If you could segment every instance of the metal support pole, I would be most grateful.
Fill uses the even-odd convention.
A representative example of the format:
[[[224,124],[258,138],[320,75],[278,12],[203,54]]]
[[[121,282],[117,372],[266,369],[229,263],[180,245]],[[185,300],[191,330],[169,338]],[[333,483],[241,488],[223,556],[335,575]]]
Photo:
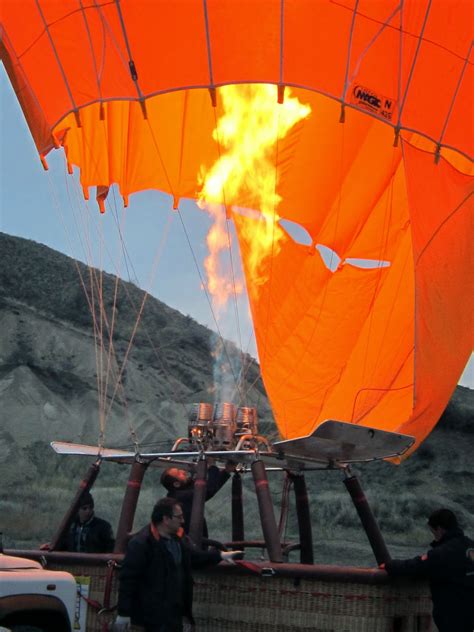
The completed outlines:
[[[232,541],[242,541],[245,539],[244,534],[244,521],[243,506],[242,483],[242,479],[239,473],[237,472],[233,474],[232,483]]]
[[[201,458],[198,462],[196,470],[196,478],[194,484],[194,489],[191,513],[190,521],[189,536],[196,546],[200,547],[202,546],[204,515],[204,508],[207,492],[207,459]]]
[[[53,551],[57,549],[58,544],[67,533],[78,511],[82,495],[88,492],[92,487],[100,470],[100,459],[90,466],[84,478],[80,483],[77,491],[72,502],[54,536],[50,544],[49,550]]]
[[[374,515],[369,505],[360,483],[356,476],[350,475],[346,471],[346,476],[344,483],[350,495],[361,521],[378,564],[384,563],[390,560],[391,558],[378,524]]]
[[[313,549],[312,530],[308,494],[305,479],[303,474],[291,474],[294,486],[296,510],[298,523],[300,544],[300,562],[304,564],[314,564]]]
[[[133,523],[137,504],[144,475],[149,463],[135,461],[131,467],[130,473],[122,505],[121,513],[118,524],[115,544],[114,549],[114,553],[124,553],[127,547],[129,535],[133,528]]]
[[[290,492],[292,485],[292,480],[291,475],[287,472],[285,472],[285,475],[282,488],[281,500],[280,509],[280,517],[278,525],[278,530],[280,541],[283,541],[287,524],[288,519],[289,507],[289,498]]]
[[[275,519],[272,501],[267,477],[264,464],[260,459],[253,462],[251,467],[255,485],[263,534],[269,557],[271,562],[282,562],[283,560],[279,534]]]

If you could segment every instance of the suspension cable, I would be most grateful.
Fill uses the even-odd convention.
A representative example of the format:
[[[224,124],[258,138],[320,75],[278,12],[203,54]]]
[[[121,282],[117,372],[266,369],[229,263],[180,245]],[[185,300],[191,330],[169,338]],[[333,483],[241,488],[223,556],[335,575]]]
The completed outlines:
[[[237,383],[237,379],[235,375],[230,357],[229,358],[227,347],[219,326],[218,322],[207,287],[202,274],[187,230],[180,209],[178,211],[181,223],[194,263],[197,272],[209,306],[214,323],[215,324],[218,336],[223,346],[224,353],[228,362],[231,373],[235,383]]]
[[[230,219],[226,217],[226,224],[227,242],[231,274],[233,306],[234,310],[234,315],[237,329],[240,352],[240,370],[231,399],[233,399],[235,391],[240,393],[240,404],[245,401],[244,382],[242,378],[242,374],[244,362],[244,356],[242,346],[242,340],[236,288],[236,278],[233,258],[232,243],[232,239],[230,231]],[[221,143],[216,108],[213,108],[216,136],[216,143],[219,161],[222,156],[222,145]],[[227,209],[225,185],[223,184],[222,189],[222,193],[224,204],[224,208]]]

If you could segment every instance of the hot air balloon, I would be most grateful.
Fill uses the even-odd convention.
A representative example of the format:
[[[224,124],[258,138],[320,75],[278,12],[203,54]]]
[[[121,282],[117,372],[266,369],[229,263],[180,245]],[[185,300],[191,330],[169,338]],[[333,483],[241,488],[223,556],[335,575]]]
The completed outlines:
[[[283,443],[310,437],[329,419],[376,431],[414,436],[413,450],[432,430],[450,398],[472,349],[472,267],[469,253],[472,222],[473,92],[472,12],[469,2],[433,0],[392,1],[204,0],[139,2],[120,0],[104,3],[93,0],[25,0],[21,3],[3,0],[1,54],[45,168],[49,151],[62,147],[71,170],[78,166],[85,198],[94,190],[102,211],[110,186],[117,185],[125,205],[133,206],[133,193],[156,188],[171,195],[175,210],[186,197],[214,206],[236,227],[264,382]],[[256,140],[256,129],[268,131],[269,139],[259,153],[248,155]],[[256,237],[263,226],[268,242],[262,250]],[[240,127],[229,117],[240,102]],[[300,113],[285,124],[286,111]],[[226,173],[211,183],[207,174]]]
[[[255,208],[256,196],[248,182],[232,190],[228,181],[213,199],[225,205],[237,226],[264,381],[282,438],[289,439],[310,433],[328,417],[413,435],[419,444],[437,422],[467,361],[472,346],[469,238],[472,183],[472,50],[469,3],[417,2],[200,2],[47,2],[3,2],[2,57],[42,159],[55,147],[63,147],[69,165],[78,166],[85,196],[96,186],[101,205],[109,187],[116,182],[126,203],[134,192],[154,187],[172,194],[176,208],[182,198],[199,197],[202,187],[201,173],[211,168],[226,150],[225,141],[213,132],[223,111],[226,86],[272,85],[277,116],[289,93],[312,110],[282,138],[277,125],[267,158],[279,203],[273,202],[279,233],[278,247],[261,258],[258,272],[250,266],[253,226],[260,220],[231,208]],[[306,233],[306,243],[295,241],[284,227],[286,219]],[[333,255],[324,259],[323,248]]]

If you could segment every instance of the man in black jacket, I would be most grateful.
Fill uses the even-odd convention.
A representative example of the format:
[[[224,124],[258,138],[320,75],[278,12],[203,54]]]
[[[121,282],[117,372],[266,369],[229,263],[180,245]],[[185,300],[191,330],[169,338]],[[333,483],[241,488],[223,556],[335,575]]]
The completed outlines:
[[[94,511],[94,500],[91,493],[87,492],[82,495],[78,511],[78,513],[65,536],[58,544],[57,549],[63,551],[67,551],[93,553],[105,553],[112,552],[115,544],[112,528],[109,522],[95,516]]]
[[[422,556],[407,560],[393,560],[381,565],[390,575],[429,578],[433,604],[433,618],[440,632],[471,632],[474,628],[474,574],[472,574],[472,563],[467,554],[469,548],[474,546],[474,542],[464,535],[453,512],[447,509],[439,509],[430,515],[428,523],[435,539],[431,544],[432,549]]]
[[[166,469],[162,474],[161,482],[168,492],[167,496],[176,499],[182,506],[184,517],[184,530],[187,535],[189,531],[194,491],[194,480],[192,476],[188,471],[174,467]],[[229,460],[221,471],[216,465],[210,465],[207,472],[206,493],[206,501],[210,500],[230,478],[230,474],[235,471],[235,463]],[[203,528],[203,537],[208,539],[208,531],[206,522],[204,519]]]
[[[127,632],[132,624],[144,626],[147,632],[181,632],[183,616],[190,624],[194,623],[192,612],[192,593],[193,583],[190,566],[197,568],[218,563],[222,560],[230,561],[241,552],[202,551],[195,549],[183,535],[182,525],[184,520],[182,508],[175,498],[163,498],[156,503],[151,516],[151,523],[139,532],[129,543],[120,574],[119,596],[117,610],[118,614],[113,628],[115,632]]]

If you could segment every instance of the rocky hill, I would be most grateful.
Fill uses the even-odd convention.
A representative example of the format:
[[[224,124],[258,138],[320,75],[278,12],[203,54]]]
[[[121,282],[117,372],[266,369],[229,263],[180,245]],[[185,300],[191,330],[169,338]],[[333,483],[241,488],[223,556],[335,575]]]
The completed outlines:
[[[89,464],[86,459],[56,456],[48,445],[52,439],[96,444],[102,429],[106,445],[125,446],[137,440],[141,446],[169,449],[176,437],[186,433],[186,405],[192,402],[227,399],[224,383],[214,384],[215,336],[211,331],[149,296],[141,310],[144,294],[138,287],[92,269],[44,246],[0,233],[0,479],[0,527],[7,546],[34,545],[49,538]],[[469,531],[474,534],[474,499],[472,446],[474,435],[474,392],[459,386],[438,426],[421,448],[401,466],[378,462],[358,468],[370,500],[395,554],[423,546],[427,539],[425,525],[427,513],[441,505],[456,509]],[[322,562],[371,563],[371,554],[338,472],[308,474],[313,510],[316,557]],[[245,404],[257,406],[263,432],[274,436],[275,430],[256,362],[229,343],[220,359],[230,373],[244,369]],[[94,491],[101,514],[116,524],[128,468],[111,464],[104,467]],[[229,538],[228,497],[222,492],[206,506],[214,537]],[[149,474],[140,502],[136,523],[146,520],[152,503],[161,493],[157,471]],[[261,538],[254,493],[250,480],[245,487],[247,536]],[[281,475],[276,475],[271,482],[277,506],[281,492]],[[286,536],[291,539],[296,531],[295,520],[290,520]],[[114,354],[108,355],[111,340]],[[138,312],[141,320],[135,331]],[[101,340],[105,351],[100,353]]]
[[[224,385],[213,381],[215,360],[211,355],[215,336],[211,331],[148,295],[143,308],[144,292],[132,284],[98,272],[46,247],[33,242],[0,234],[0,323],[2,334],[0,345],[0,367],[2,414],[2,444],[4,454],[9,447],[26,448],[34,441],[48,441],[53,438],[97,444],[99,429],[99,409],[108,411],[105,427],[107,445],[131,444],[131,430],[141,444],[157,443],[157,433],[160,441],[172,441],[178,431],[183,433],[186,413],[182,404],[209,399]],[[232,343],[227,343],[223,361],[228,361],[237,371],[243,361],[246,378],[244,385],[248,401],[259,405],[262,419],[271,419],[256,363],[248,354],[243,357]],[[98,404],[98,389],[106,402]],[[137,314],[141,311],[136,333]],[[100,354],[101,343],[105,350]],[[100,288],[102,299],[97,296]]]

